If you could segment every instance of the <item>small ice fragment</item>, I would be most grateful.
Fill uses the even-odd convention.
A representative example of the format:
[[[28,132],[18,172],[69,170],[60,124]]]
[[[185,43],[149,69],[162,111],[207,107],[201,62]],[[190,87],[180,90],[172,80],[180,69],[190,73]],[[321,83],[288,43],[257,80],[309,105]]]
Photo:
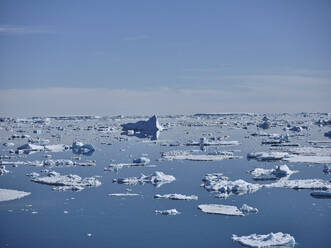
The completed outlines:
[[[246,215],[250,213],[258,213],[258,209],[250,206],[246,204],[243,204],[241,208],[240,207],[240,211]]]
[[[65,209],[64,214],[68,214],[68,210],[67,212]]]
[[[155,210],[155,214],[168,215],[177,215],[181,213],[175,209],[170,209],[168,210]]]
[[[90,237],[93,235],[91,233],[87,233],[87,236]]]
[[[133,196],[139,196],[139,194],[131,193],[111,193],[113,194],[108,194],[108,196],[113,197],[118,197]]]
[[[233,234],[232,239],[232,240],[237,242],[244,246],[259,248],[266,247],[278,246],[287,247],[294,247],[295,245],[295,239],[289,234],[288,234],[280,232],[276,233],[272,233],[264,235],[254,234],[253,234],[246,236],[238,236]]]
[[[32,211],[31,214],[38,214],[38,211]]]
[[[134,158],[133,163],[142,164],[146,165],[147,164],[150,162],[150,159],[145,157],[141,157],[137,159],[135,159]]]

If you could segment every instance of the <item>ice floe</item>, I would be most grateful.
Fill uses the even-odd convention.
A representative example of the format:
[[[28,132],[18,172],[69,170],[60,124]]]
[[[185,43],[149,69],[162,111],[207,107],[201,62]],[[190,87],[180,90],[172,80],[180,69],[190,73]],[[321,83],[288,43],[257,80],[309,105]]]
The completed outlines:
[[[114,179],[113,181],[118,183],[121,184],[135,185],[139,183],[143,184],[146,183],[150,183],[155,185],[158,187],[162,186],[164,184],[170,183],[176,180],[176,179],[174,176],[165,174],[164,173],[159,171],[155,171],[154,173],[148,176],[142,174],[141,177],[134,177],[124,178]]]
[[[275,180],[284,177],[288,177],[294,173],[296,173],[299,171],[293,171],[289,169],[287,165],[281,165],[279,166],[274,167],[276,168],[270,169],[256,168],[250,171],[249,173],[254,176],[253,179],[256,180]]]
[[[155,210],[155,214],[166,215],[177,215],[181,213],[175,209],[170,209],[168,210]]]
[[[263,187],[270,188],[283,188],[302,189],[322,190],[324,191],[329,190],[331,190],[331,183],[328,181],[321,179],[303,179],[289,180],[284,178],[276,182],[269,184],[264,184]]]
[[[163,152],[161,155],[162,158],[168,160],[182,160],[203,161],[217,161],[227,159],[237,159],[241,158],[240,156],[236,156],[229,152],[223,152],[204,154],[195,154],[191,152],[193,151],[179,150],[172,150],[174,151]]]
[[[225,198],[232,194],[236,194],[238,195],[256,192],[258,190],[262,187],[262,185],[249,183],[241,179],[240,179],[233,181],[229,181],[229,178],[225,176],[221,173],[211,173],[213,174],[208,174],[203,178],[203,182],[202,186],[209,191],[212,191],[220,193],[217,197]]]
[[[21,146],[17,148],[17,153],[23,152],[27,154],[43,151],[54,152],[62,152],[69,149],[69,146],[63,144],[49,145],[37,145],[28,143],[26,144]]]
[[[231,215],[229,216],[244,216],[244,213],[241,211],[235,206],[228,205],[214,204],[201,204],[197,206],[199,207],[197,208],[204,212],[210,214]]]
[[[97,187],[101,185],[101,182],[94,177],[82,178],[80,176],[71,174],[67,175],[61,175],[61,174],[54,171],[52,171],[45,177],[36,177],[31,179],[31,181],[42,184],[45,184],[55,186],[57,186],[53,188],[53,190],[62,191],[72,190],[73,191],[78,191],[82,190],[86,187]]]
[[[232,240],[237,242],[244,246],[259,248],[266,247],[275,247],[273,246],[282,247],[294,247],[295,245],[295,239],[289,234],[279,232],[277,233],[273,233],[262,235],[264,234],[253,234],[246,236],[240,236],[234,235],[232,236]]]
[[[0,189],[0,202],[4,201],[8,201],[22,198],[23,197],[27,196],[31,194],[30,192],[26,192],[22,191],[7,189]]]
[[[248,153],[247,158],[250,159],[255,159],[261,161],[270,161],[281,160],[289,156],[289,154],[285,152],[251,152],[253,153]]]
[[[188,196],[188,195],[179,194],[173,193],[175,194],[165,194],[163,195],[157,194],[153,197],[155,198],[159,198],[175,200],[198,200],[198,196],[192,195]]]

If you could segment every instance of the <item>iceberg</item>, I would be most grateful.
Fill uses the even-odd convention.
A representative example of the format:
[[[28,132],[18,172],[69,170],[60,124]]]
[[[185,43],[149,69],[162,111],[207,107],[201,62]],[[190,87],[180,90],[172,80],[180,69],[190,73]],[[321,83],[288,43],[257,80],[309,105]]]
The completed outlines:
[[[0,202],[13,200],[22,198],[23,197],[27,196],[31,194],[30,192],[26,192],[22,191],[7,189],[0,189]]]
[[[275,246],[280,247],[294,247],[295,245],[295,239],[289,234],[279,232],[277,233],[272,233],[264,235],[254,234],[253,234],[246,236],[238,236],[233,234],[232,239],[234,241],[235,241],[244,246],[258,248],[267,247],[271,247]]]
[[[163,129],[161,125],[160,125],[156,116],[157,115],[153,115],[149,120],[145,121],[139,121],[135,123],[129,123],[120,125],[122,126],[123,130],[128,130],[141,131],[149,133],[154,133],[158,131],[162,131]]]
[[[72,143],[72,149],[74,154],[78,154],[89,155],[87,156],[92,155],[95,150],[93,146],[90,144],[83,144],[82,142],[76,141]]]
[[[198,200],[198,196],[193,195],[189,196],[180,194],[176,194],[177,193],[173,194],[167,194],[163,195],[157,194],[153,197],[155,198],[159,198],[175,200]]]

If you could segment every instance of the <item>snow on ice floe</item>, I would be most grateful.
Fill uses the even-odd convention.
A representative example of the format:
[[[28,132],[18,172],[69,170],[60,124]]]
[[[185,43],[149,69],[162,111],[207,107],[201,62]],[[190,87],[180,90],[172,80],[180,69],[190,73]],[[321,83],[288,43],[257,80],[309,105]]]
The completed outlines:
[[[169,160],[182,160],[203,161],[217,161],[227,159],[239,159],[242,157],[240,156],[236,156],[231,152],[226,151],[222,152],[213,152],[206,154],[194,154],[194,151],[178,150],[172,150],[174,151],[163,152],[161,155],[162,159]]]
[[[294,173],[296,173],[299,171],[293,171],[289,169],[287,165],[281,165],[279,166],[274,167],[276,168],[270,169],[256,168],[252,170],[249,173],[254,176],[253,177],[254,180],[274,180],[279,179],[283,177],[288,177]]]
[[[76,141],[72,143],[72,150],[74,154],[75,154],[92,155],[95,150],[93,146],[90,144],[83,144],[82,142]]]
[[[238,236],[233,234],[232,239],[234,241],[235,241],[244,246],[257,248],[270,247],[294,247],[295,245],[295,239],[289,234],[288,234],[280,232],[276,233],[272,233],[263,235],[264,234],[253,234],[246,236]]]
[[[247,205],[248,204],[243,204],[243,205],[240,209],[235,206],[230,205],[214,204],[200,204],[197,208],[204,212],[210,214],[228,215],[231,216],[243,216],[247,215],[251,213],[257,213],[258,211],[258,209]]]
[[[219,193],[218,197],[225,198],[231,195],[232,194],[240,195],[242,194],[253,193],[260,189],[263,185],[249,183],[241,179],[240,179],[233,181],[229,181],[229,178],[225,176],[221,173],[211,173],[213,174],[208,174],[201,180],[203,180],[203,184],[202,185],[205,189],[209,191],[217,192]]]
[[[31,179],[31,181],[42,184],[45,184],[55,186],[57,186],[52,189],[58,191],[68,191],[66,190],[78,191],[82,190],[86,187],[97,187],[101,185],[101,182],[94,177],[82,178],[80,176],[71,174],[67,175],[61,175],[61,174],[54,171],[50,171],[46,177],[35,177]]]
[[[165,194],[163,195],[157,194],[153,197],[155,198],[159,198],[175,200],[198,200],[198,196],[192,195],[188,196],[188,195],[179,194],[173,193],[175,194]]]
[[[131,123],[123,124],[121,125],[123,129],[124,130],[128,130],[141,131],[149,133],[153,133],[158,131],[162,131],[163,129],[163,128],[159,123],[157,118],[154,114],[149,120],[145,121],[139,121],[135,123]]]
[[[0,202],[4,201],[8,201],[22,198],[23,197],[27,196],[31,194],[30,192],[26,192],[22,191],[7,189],[0,189]]]
[[[155,210],[155,214],[166,215],[177,215],[181,213],[175,209],[170,209],[168,210]]]
[[[174,176],[165,174],[164,173],[159,171],[155,171],[154,173],[148,176],[142,174],[141,177],[134,177],[124,178],[114,179],[113,181],[117,183],[122,184],[135,185],[139,183],[142,184],[146,183],[150,183],[157,186],[158,187],[162,186],[164,184],[170,183],[176,180],[176,179]]]

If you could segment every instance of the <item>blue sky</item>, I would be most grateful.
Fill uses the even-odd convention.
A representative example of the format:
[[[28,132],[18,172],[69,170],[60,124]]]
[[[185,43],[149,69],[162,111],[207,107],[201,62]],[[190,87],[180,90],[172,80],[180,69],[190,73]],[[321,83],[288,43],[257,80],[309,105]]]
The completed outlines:
[[[331,2],[318,0],[230,1],[194,1],[190,0],[148,1],[37,1],[0,0],[0,114],[119,114],[130,114],[216,112],[247,111],[252,112],[330,111],[331,73]],[[66,96],[66,104],[53,106]],[[75,98],[71,100],[67,92],[75,92]],[[139,96],[139,102],[133,98]]]

